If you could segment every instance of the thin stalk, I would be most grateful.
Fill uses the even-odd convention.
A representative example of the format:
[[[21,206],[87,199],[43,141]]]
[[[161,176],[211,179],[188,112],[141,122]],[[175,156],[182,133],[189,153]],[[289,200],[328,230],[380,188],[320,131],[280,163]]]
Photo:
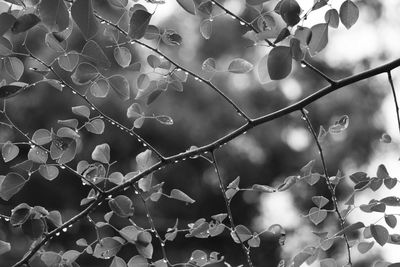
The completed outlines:
[[[391,72],[392,71],[388,71],[388,78],[391,88],[395,105],[395,111],[396,113],[398,126],[399,132],[400,134],[400,120],[399,107],[396,94],[392,77]]]

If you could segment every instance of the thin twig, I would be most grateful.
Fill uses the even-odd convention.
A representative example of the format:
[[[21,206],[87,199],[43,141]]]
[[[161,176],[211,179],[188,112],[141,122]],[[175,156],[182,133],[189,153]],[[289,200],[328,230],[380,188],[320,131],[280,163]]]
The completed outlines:
[[[256,33],[260,33],[259,29],[256,28],[253,24],[248,22],[244,19],[230,11],[217,1],[213,0],[212,3],[213,3],[217,6],[223,10],[228,14],[238,20],[241,24],[245,25],[250,29]],[[319,70],[310,63],[304,59],[299,62],[303,64],[309,68],[320,76],[332,85],[333,85],[337,82]],[[269,46],[274,47],[276,47],[276,44],[272,43],[269,39],[265,39]]]
[[[338,205],[338,201],[336,195],[335,190],[329,179],[326,163],[321,145],[318,139],[317,133],[316,133],[306,112],[304,109],[301,109],[302,116],[306,123],[309,130],[312,135],[315,142],[317,146],[320,158],[322,163],[324,174],[325,180],[331,195],[331,199],[334,207],[334,209],[338,217],[341,229],[342,230],[344,229],[346,221],[345,220],[342,216],[339,210]],[[351,256],[350,245],[346,234],[343,234],[344,239],[346,244],[348,257],[348,263],[351,267],[352,265],[352,261]]]
[[[169,57],[156,48],[153,47],[141,41],[132,39],[125,30],[124,30],[118,25],[110,21],[105,19],[97,14],[95,15],[100,21],[112,26],[124,35],[128,39],[130,44],[136,43],[156,53],[163,58],[168,61],[173,65],[185,72],[189,74],[197,80],[206,84],[216,92],[223,98],[235,109],[237,113],[248,121],[251,121],[251,119],[235,102],[224,93],[208,80],[207,80],[196,74],[192,71],[180,65]]]
[[[395,108],[397,119],[399,131],[400,134],[400,120],[399,107],[396,94],[392,77],[391,72],[392,71],[388,71],[388,78],[391,88],[394,100],[395,106]]]
[[[228,218],[230,223],[231,231],[235,234],[241,245],[243,252],[245,255],[249,266],[252,267],[253,265],[250,255],[250,251],[245,245],[236,231],[236,227],[234,221],[232,213],[230,206],[230,202],[226,195],[226,191],[219,170],[215,155],[215,151],[214,150],[211,152],[213,164],[218,178],[219,184],[220,189],[224,199],[226,208],[228,214]]]

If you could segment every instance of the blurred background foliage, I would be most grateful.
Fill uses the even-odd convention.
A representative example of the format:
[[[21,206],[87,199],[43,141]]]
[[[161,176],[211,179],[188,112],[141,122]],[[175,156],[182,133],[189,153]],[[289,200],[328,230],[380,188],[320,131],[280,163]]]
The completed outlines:
[[[300,168],[313,159],[319,160],[316,148],[299,113],[294,113],[252,130],[219,149],[216,155],[226,184],[240,175],[243,188],[256,183],[277,186],[286,176],[297,174]],[[321,124],[327,129],[340,115],[349,114],[350,125],[346,132],[336,136],[328,136],[323,145],[330,175],[335,175],[338,170],[355,169],[368,163],[384,130],[380,107],[385,96],[390,92],[389,85],[376,77],[350,86],[331,94],[308,107],[309,115],[316,130]],[[172,155],[187,150],[191,145],[202,146],[223,136],[241,125],[243,121],[225,101],[207,86],[189,77],[182,93],[167,91],[146,109],[146,114],[163,114],[173,117],[174,126],[162,125],[153,120],[146,120],[138,133],[165,155]],[[280,223],[287,231],[286,244],[281,248],[276,240],[261,235],[261,246],[251,251],[256,266],[277,266],[281,257],[288,259],[312,240],[312,228],[306,218],[300,217],[312,206],[311,197],[317,193],[329,197],[325,182],[321,181],[314,187],[298,185],[290,191],[290,198],[266,196],[253,192],[237,193],[231,204],[236,224],[245,224],[255,231],[260,231],[275,223]],[[187,14],[173,0],[158,6],[152,21],[160,28],[173,29],[183,37],[183,45],[176,47],[161,45],[160,50],[173,59],[197,73],[201,73],[201,62],[210,57],[217,59],[217,68],[224,69],[232,58],[241,57],[255,64],[270,48],[260,46],[254,47],[250,41],[242,37],[247,29],[230,17],[222,14],[213,21],[213,33],[210,40],[203,39],[198,31],[201,18]],[[179,227],[184,228],[198,219],[225,212],[225,208],[214,170],[206,160],[199,158],[173,165],[155,173],[154,182],[165,181],[164,191],[179,188],[197,201],[190,206],[165,198],[149,205],[158,230],[163,233],[179,219]],[[245,74],[218,73],[212,81],[253,118],[282,108],[318,90],[328,84],[313,72],[296,64],[292,73],[286,80],[260,85],[255,71]],[[7,101],[9,115],[24,132],[31,134],[38,128],[55,129],[60,127],[56,120],[74,118],[70,107],[85,104],[68,90],[61,92],[43,84]],[[50,183],[35,173],[27,186],[8,202],[0,201],[0,212],[7,215],[15,205],[23,202],[61,211],[65,221],[81,210],[80,201],[90,189],[65,171],[58,178]],[[75,166],[79,160],[89,160],[94,146],[107,142],[111,148],[111,159],[117,161],[110,170],[125,173],[135,170],[135,156],[146,149],[135,139],[107,123],[104,135],[98,136],[82,131],[78,156],[69,166]],[[233,243],[226,230],[223,235],[207,239],[185,238],[182,233],[166,247],[171,262],[185,262],[193,250],[219,251],[232,266],[238,266],[244,259],[240,246]],[[309,59],[315,66],[332,77],[341,78],[383,62],[393,55],[384,49],[348,62],[333,62],[333,67],[329,59],[346,52],[334,47],[337,32],[330,34],[331,43],[326,52]],[[57,251],[77,248],[75,241],[83,236],[89,240],[95,240],[95,230],[85,219],[48,243],[48,249]],[[0,225],[0,240],[11,240],[13,251],[0,257],[1,266],[8,266],[22,256],[29,247],[27,238],[1,220]],[[358,27],[379,27],[387,17],[388,6],[373,0],[358,2],[362,19],[350,31],[355,37]],[[126,110],[132,101],[123,102],[113,93],[105,99],[92,99],[105,113],[126,125],[133,125],[126,117]],[[45,32],[36,30],[27,36],[27,44],[34,54],[49,63],[57,54],[43,45]],[[250,22],[255,14],[245,6],[245,1],[231,0],[224,4]],[[104,0],[95,0],[96,10],[105,17],[118,16],[118,12]],[[71,49],[80,51],[86,42],[75,27],[68,44]],[[136,210],[135,221],[142,226],[148,226],[141,202],[133,196]],[[1,125],[0,141],[19,141],[22,136]],[[129,45],[134,61],[144,61],[149,51],[137,45]],[[83,256],[77,261],[83,266],[108,266],[110,262]],[[124,75],[131,81],[132,100],[137,92],[136,85],[137,73],[126,71]],[[26,71],[21,81],[30,82],[40,79],[40,75]],[[109,210],[105,204],[91,216],[96,220],[102,220],[102,215]],[[344,248],[341,242],[326,253],[339,256]],[[128,258],[136,248],[128,246],[120,252],[122,258]],[[341,47],[360,49],[349,36]],[[343,186],[338,189],[338,198],[344,200],[350,192]],[[103,45],[111,44],[100,32],[94,39]],[[0,174],[10,172],[10,165],[0,163]],[[280,208],[280,215],[268,213],[270,205]],[[19,47],[23,40],[20,35],[14,37],[15,47]],[[155,259],[161,257],[159,245],[155,244]],[[42,67],[22,58],[27,67]],[[109,58],[113,59],[112,48],[104,49]],[[111,71],[121,71],[113,60]],[[290,203],[294,204],[296,211],[285,210]],[[354,266],[363,266],[371,259],[365,259]],[[337,226],[333,218],[323,224]],[[288,220],[293,212],[297,214],[295,222]],[[65,79],[70,80],[67,73],[58,68]],[[31,266],[41,266],[36,259]],[[322,172],[319,162],[315,170]]]

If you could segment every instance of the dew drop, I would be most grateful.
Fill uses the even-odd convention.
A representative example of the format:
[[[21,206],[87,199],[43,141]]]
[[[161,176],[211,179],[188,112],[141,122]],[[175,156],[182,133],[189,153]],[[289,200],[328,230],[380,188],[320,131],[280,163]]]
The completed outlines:
[[[111,124],[114,125],[115,125],[115,122],[111,121]]]
[[[210,18],[209,21],[212,22],[213,22],[213,18]]]
[[[133,41],[130,41],[131,44],[135,44],[137,42]]]
[[[71,224],[67,227],[72,228],[73,226],[73,224]]]
[[[134,134],[132,133],[129,134],[132,136],[134,136]]]
[[[105,24],[106,22],[105,21],[101,21],[101,24]]]
[[[185,71],[185,75],[188,75],[190,73],[186,72]]]
[[[147,146],[144,142],[143,145],[144,147],[148,147]]]
[[[4,220],[8,222],[9,221],[11,220],[7,217],[5,217]]]
[[[67,232],[67,228],[63,228],[62,230],[63,232]]]
[[[181,71],[181,69],[179,68],[177,68],[176,71]]]
[[[196,81],[200,79],[197,77],[194,78]]]
[[[59,236],[60,234],[60,232],[58,232],[57,231],[56,236]]]
[[[242,21],[240,21],[240,25],[244,26],[246,24]]]
[[[178,163],[178,160],[175,160],[174,163]]]
[[[78,94],[74,91],[72,91],[73,94]]]
[[[161,54],[160,59],[164,59],[164,55],[163,57]]]
[[[306,67],[306,64],[302,63],[301,62],[301,67],[304,68]]]
[[[232,19],[236,19],[236,17],[232,15],[231,16]]]
[[[95,108],[93,107],[90,108],[93,110],[95,110]]]
[[[63,165],[60,166],[61,169],[65,169],[66,167]]]
[[[109,195],[108,198],[112,198],[112,195]]]

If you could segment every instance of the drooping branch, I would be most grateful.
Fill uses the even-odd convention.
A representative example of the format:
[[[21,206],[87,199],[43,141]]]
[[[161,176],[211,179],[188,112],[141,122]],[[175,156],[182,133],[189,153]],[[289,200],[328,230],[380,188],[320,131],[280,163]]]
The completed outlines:
[[[346,221],[345,220],[342,216],[339,210],[338,205],[338,201],[336,195],[335,189],[331,182],[330,181],[325,159],[323,151],[319,139],[318,141],[318,136],[314,129],[310,120],[305,110],[301,109],[302,116],[305,121],[310,132],[318,149],[318,151],[323,168],[324,176],[328,189],[331,195],[331,201],[332,201],[335,212],[336,213],[339,220],[341,230],[343,230],[345,226]],[[351,256],[350,245],[346,234],[343,234],[343,235],[346,245],[348,261],[348,265],[352,266],[352,260]]]

